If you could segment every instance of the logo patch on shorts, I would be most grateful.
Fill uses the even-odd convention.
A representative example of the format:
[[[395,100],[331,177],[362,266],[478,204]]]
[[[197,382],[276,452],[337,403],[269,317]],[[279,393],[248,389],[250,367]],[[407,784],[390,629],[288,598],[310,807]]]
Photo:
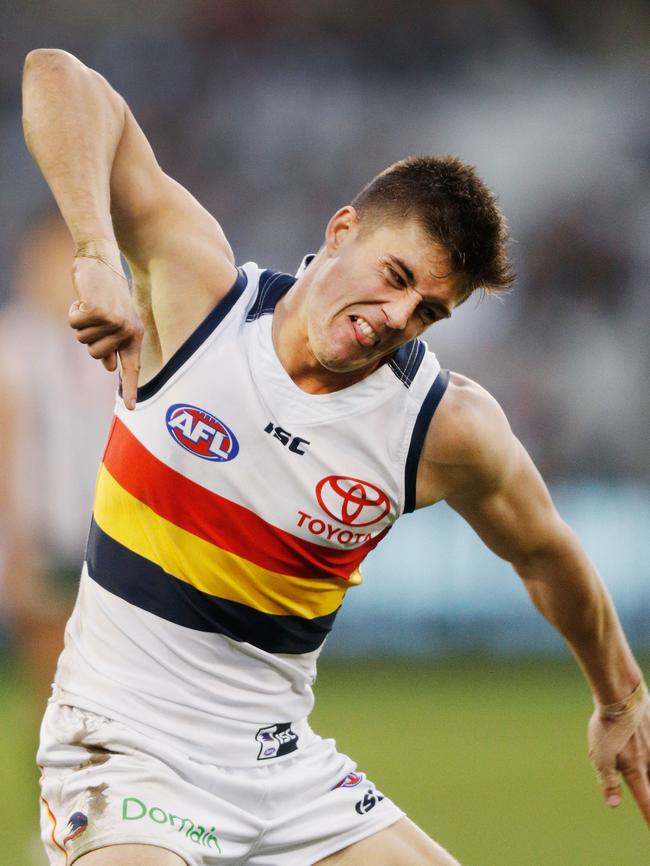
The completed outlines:
[[[348,788],[355,787],[361,783],[364,778],[363,774],[359,774],[355,772],[350,772],[334,787],[336,788]]]
[[[144,801],[134,796],[123,798],[122,807],[122,821],[138,821],[144,819],[172,830],[184,836],[192,842],[205,848],[214,849],[221,853],[221,849],[214,826],[208,827],[207,822],[203,825],[196,820],[181,814],[176,814],[159,806],[148,806]]]
[[[291,723],[277,723],[259,729],[256,735],[256,740],[260,743],[260,747],[257,760],[267,760],[286,755],[297,750],[299,737],[291,728]]]
[[[174,440],[184,449],[203,459],[215,462],[226,462],[235,458],[239,450],[239,444],[233,431],[220,419],[204,410],[188,404],[174,404],[168,408],[165,419],[168,431]]]
[[[78,837],[84,833],[88,826],[88,818],[84,813],[77,811],[70,816],[66,829],[66,835],[63,840],[63,845],[65,845]]]
[[[355,810],[359,815],[363,815],[369,812],[379,803],[384,799],[384,796],[372,788],[369,788],[364,795],[355,805]]]

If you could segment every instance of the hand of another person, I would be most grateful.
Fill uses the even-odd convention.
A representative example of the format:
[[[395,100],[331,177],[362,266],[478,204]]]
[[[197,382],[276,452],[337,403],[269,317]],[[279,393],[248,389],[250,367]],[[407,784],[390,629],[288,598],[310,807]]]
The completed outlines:
[[[612,712],[610,707],[597,706],[590,720],[588,731],[589,755],[596,769],[599,781],[606,801],[610,807],[617,807],[621,801],[620,772],[630,789],[646,822],[650,827],[650,699],[645,684],[641,683],[637,697],[631,696],[626,707],[624,701]]]
[[[76,331],[77,339],[88,347],[89,354],[100,361],[108,371],[116,371],[118,356],[120,362],[124,403],[129,410],[135,408],[143,331],[143,327],[130,294],[128,283],[122,269],[118,250],[115,245],[114,250],[102,249],[101,253],[81,251],[75,258],[73,269],[73,283],[78,299],[71,305],[68,317],[70,326]]]

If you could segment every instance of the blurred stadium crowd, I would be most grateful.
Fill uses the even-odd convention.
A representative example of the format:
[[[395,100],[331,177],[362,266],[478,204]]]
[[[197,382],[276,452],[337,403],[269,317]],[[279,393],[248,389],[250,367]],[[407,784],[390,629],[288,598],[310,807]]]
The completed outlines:
[[[23,147],[19,121],[19,71],[24,51],[43,43],[68,48],[104,74],[126,97],[151,140],[163,167],[190,188],[223,223],[239,261],[250,259],[278,268],[295,269],[304,252],[318,247],[327,217],[384,165],[413,152],[456,152],[473,163],[498,192],[511,226],[518,279],[515,293],[503,303],[491,300],[458,314],[458,322],[437,326],[429,338],[444,364],[476,377],[501,400],[515,428],[549,480],[584,476],[650,478],[649,322],[650,149],[649,72],[650,15],[644,2],[525,0],[394,0],[346,2],[339,0],[159,0],[155,2],[91,4],[62,0],[55,3],[4,4],[6,47],[0,58],[0,126],[3,143],[2,251],[4,299],[11,298],[10,263],[20,227],[48,196]]]

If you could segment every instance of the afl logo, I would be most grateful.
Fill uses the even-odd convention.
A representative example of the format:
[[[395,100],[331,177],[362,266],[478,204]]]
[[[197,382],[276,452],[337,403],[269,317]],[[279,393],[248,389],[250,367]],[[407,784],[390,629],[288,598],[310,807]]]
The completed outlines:
[[[315,490],[318,501],[322,509],[332,518],[349,526],[368,526],[383,519],[390,510],[390,505],[387,495],[379,488],[371,483],[350,477],[340,476],[329,476],[320,480],[316,486]]]
[[[205,460],[223,462],[235,459],[239,450],[239,444],[234,434],[225,423],[206,411],[190,405],[182,404],[174,404],[167,410],[166,423],[169,433],[182,448]]]
[[[351,772],[342,780],[334,788],[345,788],[354,787],[360,784],[363,780],[364,776],[355,772]]]

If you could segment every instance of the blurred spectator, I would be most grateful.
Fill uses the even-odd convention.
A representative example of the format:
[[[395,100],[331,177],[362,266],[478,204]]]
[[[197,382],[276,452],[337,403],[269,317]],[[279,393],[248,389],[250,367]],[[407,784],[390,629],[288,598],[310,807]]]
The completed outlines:
[[[643,348],[647,345],[647,329],[639,320],[639,310],[633,302],[634,257],[626,247],[627,226],[633,218],[623,202],[612,197],[591,195],[588,199],[557,205],[556,211],[540,222],[527,242],[527,270],[513,331],[519,335],[519,345],[509,347],[519,356],[517,366],[520,381],[526,381],[532,404],[541,410],[528,441],[546,477],[567,479],[596,475],[602,478],[648,478],[648,452],[645,420],[647,411],[647,371]],[[516,420],[521,413],[513,406]]]
[[[62,644],[63,628],[74,600],[91,509],[94,480],[114,403],[115,379],[92,360],[67,327],[67,310],[73,298],[71,279],[73,247],[67,228],[59,216],[49,211],[33,220],[18,244],[13,282],[13,299],[0,315],[0,497],[4,554],[0,567],[5,610],[19,658],[29,678],[37,712],[41,710]]]

